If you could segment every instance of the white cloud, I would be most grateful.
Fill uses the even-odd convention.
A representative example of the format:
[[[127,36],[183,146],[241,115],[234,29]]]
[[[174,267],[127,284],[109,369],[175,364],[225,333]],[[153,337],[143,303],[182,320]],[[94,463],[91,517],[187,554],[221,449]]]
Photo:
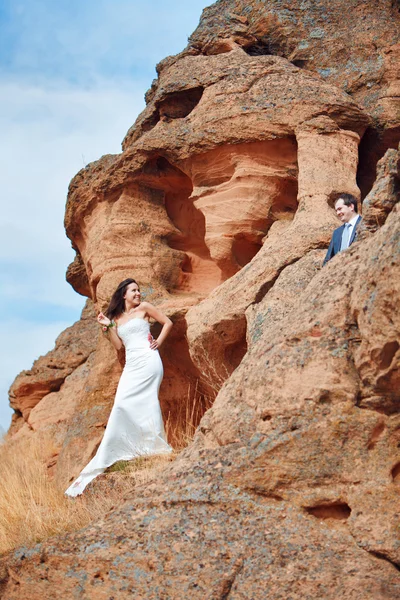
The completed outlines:
[[[31,259],[37,258],[50,251],[58,259],[72,256],[63,229],[63,221],[66,193],[70,179],[89,162],[98,159],[103,153],[120,153],[120,143],[126,132],[145,104],[142,99],[144,84],[138,93],[135,89],[113,90],[106,83],[91,90],[84,90],[67,87],[45,89],[17,83],[0,84],[0,124],[3,144],[0,148],[0,181],[2,212],[2,242],[0,248],[0,260],[11,257],[15,260],[24,260],[28,255]]]
[[[181,51],[186,45],[188,37],[197,26],[202,9],[213,1],[193,0],[186,2],[175,0],[112,0],[86,0],[82,2],[78,0],[37,0],[33,3],[29,0],[7,0],[12,25],[5,28],[5,40],[12,34],[16,26],[19,32],[18,44],[13,46],[13,60],[15,69],[21,72],[53,77],[57,76],[60,69],[73,80],[82,84],[92,85],[98,76],[126,80],[130,76],[135,79],[141,73],[154,73],[154,65],[164,57]]]

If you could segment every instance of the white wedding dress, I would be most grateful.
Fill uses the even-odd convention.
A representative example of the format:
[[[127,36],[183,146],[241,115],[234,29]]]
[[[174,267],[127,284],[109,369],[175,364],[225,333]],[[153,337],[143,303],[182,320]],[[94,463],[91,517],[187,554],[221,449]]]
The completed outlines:
[[[150,325],[145,319],[136,317],[118,327],[118,334],[124,344],[126,352],[126,363],[119,382],[114,403],[103,438],[94,457],[82,471],[79,476],[64,493],[71,497],[80,495],[91,481],[108,467],[118,461],[132,459],[139,456],[169,453],[173,450],[166,441],[162,417],[158,397],[158,393],[163,375],[163,368],[158,350],[151,350],[149,341]]]

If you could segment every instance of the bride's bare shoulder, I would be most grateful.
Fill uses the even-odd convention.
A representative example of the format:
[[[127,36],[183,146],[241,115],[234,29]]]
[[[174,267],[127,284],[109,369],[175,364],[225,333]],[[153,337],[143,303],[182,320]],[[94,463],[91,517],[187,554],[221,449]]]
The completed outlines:
[[[140,303],[140,308],[146,309],[150,308],[154,308],[154,307],[151,303],[147,301],[144,301]]]

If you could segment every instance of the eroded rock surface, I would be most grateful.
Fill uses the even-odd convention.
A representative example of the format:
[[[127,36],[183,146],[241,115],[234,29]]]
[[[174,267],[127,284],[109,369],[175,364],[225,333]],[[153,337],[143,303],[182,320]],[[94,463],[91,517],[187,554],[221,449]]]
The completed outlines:
[[[191,37],[187,48],[183,54],[212,54],[227,53],[240,46],[251,55],[275,55],[284,57],[303,69],[319,73],[323,79],[343,90],[364,107],[372,117],[373,121],[363,141],[361,152],[362,160],[359,170],[359,182],[364,196],[369,191],[373,183],[376,163],[389,147],[396,148],[399,136],[400,92],[400,14],[398,2],[390,0],[360,2],[356,0],[336,0],[330,3],[323,0],[292,0],[288,2],[277,0],[262,2],[258,0],[220,0],[204,11],[198,27]]]
[[[81,319],[71,327],[66,330],[57,338],[54,349],[44,356],[39,357],[34,363],[31,369],[20,373],[13,383],[10,389],[10,403],[16,412],[13,422],[11,432],[12,434],[24,421],[28,421],[32,411],[45,396],[53,392],[57,392],[71,373],[85,363],[90,355],[96,349],[96,337],[97,329],[94,322],[95,313],[92,302],[88,301],[82,313]]]
[[[400,199],[400,155],[397,150],[389,149],[378,163],[376,181],[374,187],[365,199],[363,203],[363,216],[362,231],[366,230],[370,232],[374,232],[385,223],[387,217],[395,205]]]
[[[157,77],[146,97],[147,106],[125,138],[121,155],[106,156],[82,170],[70,183],[65,225],[77,255],[66,276],[76,290],[90,298],[102,310],[119,281],[132,275],[140,282],[145,297],[162,308],[174,321],[173,332],[162,349],[165,376],[160,398],[164,416],[171,424],[217,398],[202,419],[193,443],[156,483],[143,487],[93,527],[5,558],[2,591],[5,598],[57,597],[242,598],[303,598],[382,600],[400,595],[399,514],[400,465],[399,378],[400,369],[399,272],[400,262],[398,60],[398,11],[395,2],[249,2],[221,0],[206,10],[185,51],[160,63]],[[100,334],[90,312],[60,338],[54,351],[37,362],[30,374],[22,373],[12,387],[12,400],[18,416],[10,440],[50,430],[57,449],[50,468],[65,486],[91,458],[102,436],[122,367],[106,337]],[[356,244],[321,268],[332,231],[338,224],[332,205],[342,191],[361,199],[369,192],[361,208],[366,221]]]
[[[147,107],[125,139],[123,155],[113,157],[108,156],[81,171],[71,183],[66,215],[67,232],[78,252],[76,264],[70,271],[70,280],[80,292],[88,282],[92,297],[101,307],[120,280],[134,273],[151,300],[182,307],[181,346],[187,357],[185,375],[202,395],[212,396],[245,353],[244,312],[250,301],[283,267],[302,256],[310,249],[326,245],[334,220],[330,206],[339,192],[345,190],[359,195],[356,179],[359,140],[369,122],[368,115],[346,95],[314,74],[302,71],[283,58],[270,56],[250,56],[238,47],[232,53],[215,56],[184,56],[160,72],[160,81]],[[214,304],[213,289],[224,291],[223,281],[236,297],[233,324],[226,299],[209,345],[204,344],[198,331],[201,321],[198,311],[189,309],[208,294]],[[234,273],[240,280],[242,270],[254,257],[257,262],[254,268],[254,281],[245,294],[235,288]],[[170,389],[162,403],[173,407],[177,397],[186,397],[187,389],[183,381]],[[176,382],[180,367],[179,356],[170,351],[172,359],[165,370]],[[270,274],[258,254],[270,254]],[[200,356],[205,352],[217,365],[207,366]],[[85,265],[86,277],[80,280],[78,274],[81,263]],[[208,314],[207,302],[198,309]]]
[[[99,597],[194,598],[265,598],[266,588],[270,598],[381,599],[396,598],[400,589],[400,558],[398,540],[400,449],[400,423],[398,409],[389,408],[385,399],[398,397],[400,351],[394,347],[399,335],[400,213],[398,205],[378,232],[339,255],[316,274],[323,253],[316,249],[281,273],[270,293],[248,310],[249,329],[247,354],[222,389],[215,402],[201,422],[193,444],[166,471],[160,479],[138,491],[96,525],[28,550],[19,550],[7,563],[10,575],[4,574],[3,598]],[[390,266],[393,280],[384,271]]]

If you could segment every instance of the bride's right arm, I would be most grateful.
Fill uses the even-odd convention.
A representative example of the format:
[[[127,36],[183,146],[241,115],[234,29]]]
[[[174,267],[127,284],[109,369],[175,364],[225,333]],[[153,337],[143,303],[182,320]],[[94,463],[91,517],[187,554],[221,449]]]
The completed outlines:
[[[117,328],[115,324],[114,326],[109,328],[108,331],[109,335],[109,339],[112,344],[117,351],[121,349],[123,345],[122,341],[118,335],[116,330]]]
[[[123,345],[122,341],[117,333],[117,327],[115,322],[108,319],[102,312],[97,316],[97,321],[103,326],[103,330],[107,332],[109,336],[110,341],[114,347],[117,351],[121,349]]]

